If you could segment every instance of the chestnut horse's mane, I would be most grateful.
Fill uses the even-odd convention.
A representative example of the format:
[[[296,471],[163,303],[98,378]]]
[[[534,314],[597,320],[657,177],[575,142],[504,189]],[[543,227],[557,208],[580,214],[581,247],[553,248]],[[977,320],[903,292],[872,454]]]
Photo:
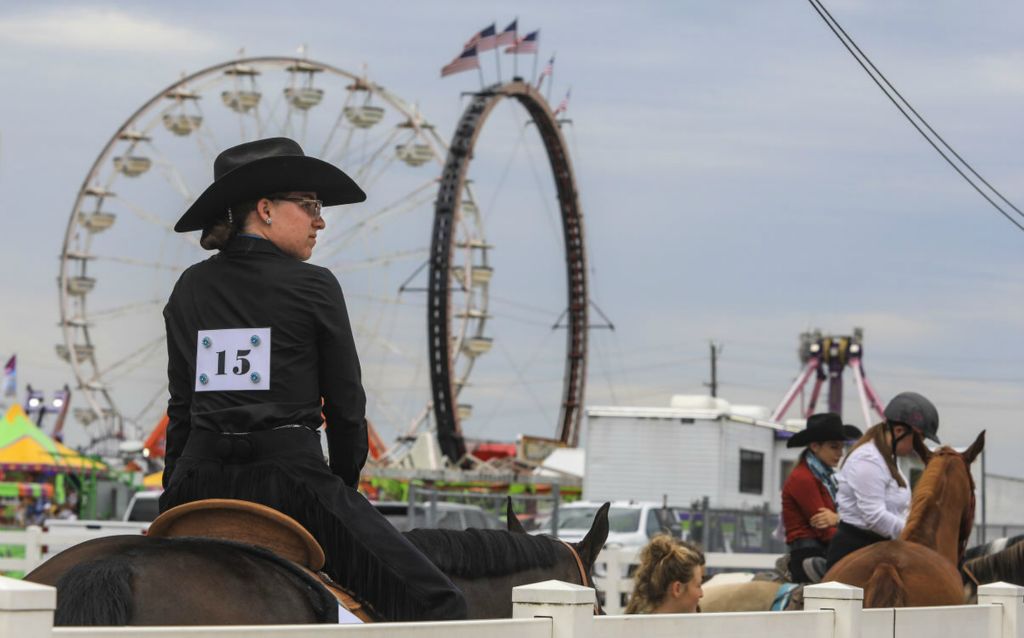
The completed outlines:
[[[933,533],[939,521],[940,509],[943,505],[940,499],[952,474],[948,471],[927,471],[934,463],[938,463],[940,458],[963,462],[968,484],[969,504],[961,519],[959,535],[958,562],[962,561],[974,519],[975,509],[975,485],[969,467],[960,454],[947,445],[931,453],[924,472],[913,490],[911,510],[904,530],[926,530]]]

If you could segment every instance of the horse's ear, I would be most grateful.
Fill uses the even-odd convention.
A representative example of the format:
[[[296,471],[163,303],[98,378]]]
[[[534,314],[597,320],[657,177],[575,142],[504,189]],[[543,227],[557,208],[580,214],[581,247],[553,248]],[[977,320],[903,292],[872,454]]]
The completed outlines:
[[[525,535],[526,531],[519,520],[514,511],[512,499],[508,495],[506,509],[507,517],[507,531],[514,533],[521,533]]]
[[[578,553],[586,568],[592,566],[600,552],[603,548],[609,532],[608,514],[610,507],[610,503],[606,502],[599,509],[595,515],[593,524],[583,540],[575,545]]]
[[[962,453],[962,457],[967,464],[970,465],[982,451],[984,446],[986,430],[983,430],[969,448]]]

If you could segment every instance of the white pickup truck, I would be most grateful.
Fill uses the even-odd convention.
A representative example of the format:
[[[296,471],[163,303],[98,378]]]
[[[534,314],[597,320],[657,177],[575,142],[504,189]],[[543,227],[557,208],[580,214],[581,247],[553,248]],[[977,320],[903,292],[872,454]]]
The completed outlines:
[[[145,491],[134,493],[121,520],[86,520],[51,518],[45,520],[43,526],[47,533],[47,548],[44,554],[53,555],[75,544],[97,537],[117,535],[145,534],[150,524],[157,517],[160,491]]]

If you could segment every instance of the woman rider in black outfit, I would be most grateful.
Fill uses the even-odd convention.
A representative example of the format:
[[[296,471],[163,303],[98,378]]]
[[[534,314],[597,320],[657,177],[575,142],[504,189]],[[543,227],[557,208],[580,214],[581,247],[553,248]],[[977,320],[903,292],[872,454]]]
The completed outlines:
[[[467,616],[463,594],[355,490],[368,450],[364,394],[359,363],[341,288],[331,271],[306,263],[324,225],[320,207],[362,202],[366,195],[346,174],[326,162],[304,155],[298,144],[284,137],[245,143],[220,153],[214,164],[215,180],[176,223],[176,232],[202,230],[202,246],[219,252],[182,273],[164,310],[167,334],[169,391],[166,464],[161,509],[205,498],[235,498],[261,503],[294,517],[313,534],[325,549],[327,574],[389,620],[456,619]],[[324,460],[318,431],[325,418],[329,463]]]

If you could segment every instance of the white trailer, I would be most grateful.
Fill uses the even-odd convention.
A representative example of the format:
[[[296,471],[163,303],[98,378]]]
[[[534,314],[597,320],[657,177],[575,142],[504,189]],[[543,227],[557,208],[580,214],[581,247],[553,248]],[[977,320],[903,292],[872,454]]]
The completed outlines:
[[[781,485],[801,450],[785,448],[785,440],[776,435],[781,431],[795,432],[804,428],[803,421],[771,422],[765,407],[732,405],[723,399],[700,396],[676,396],[669,407],[591,407],[586,410],[585,440],[586,462],[583,484],[583,498],[591,500],[611,500],[666,501],[671,505],[683,506],[707,497],[710,507],[726,509],[752,509],[767,506],[770,512],[779,512]]]

